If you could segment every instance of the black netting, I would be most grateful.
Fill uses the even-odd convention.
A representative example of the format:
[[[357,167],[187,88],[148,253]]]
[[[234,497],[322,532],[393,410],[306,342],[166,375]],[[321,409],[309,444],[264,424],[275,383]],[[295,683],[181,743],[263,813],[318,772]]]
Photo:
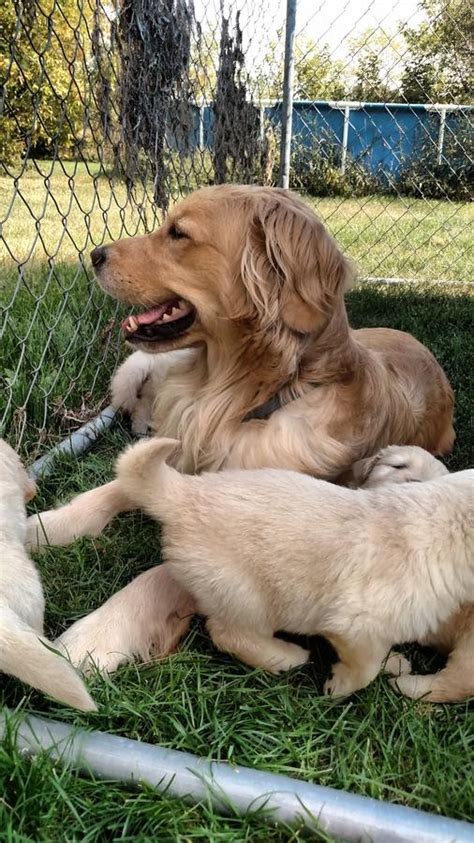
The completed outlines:
[[[284,4],[271,0],[251,3],[247,0],[5,0],[0,31],[1,116],[0,135],[0,177],[2,348],[0,417],[3,433],[32,452],[97,412],[120,353],[117,326],[120,307],[102,294],[92,280],[88,255],[93,247],[109,240],[153,230],[173,202],[200,185],[232,181],[276,184],[278,176],[283,83]],[[422,0],[410,19],[398,22],[393,8],[374,20],[377,0],[350,17],[346,2],[324,0],[323,4],[300,3],[296,33],[291,186],[304,192],[344,247],[359,262],[363,276],[470,281],[473,266],[468,233],[473,173],[470,42],[472,10],[459,0]]]

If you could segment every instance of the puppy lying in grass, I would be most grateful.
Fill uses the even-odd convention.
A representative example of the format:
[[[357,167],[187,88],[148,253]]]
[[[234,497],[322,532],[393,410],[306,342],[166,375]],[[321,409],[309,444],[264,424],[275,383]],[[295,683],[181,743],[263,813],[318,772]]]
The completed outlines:
[[[383,668],[392,673],[409,672],[409,663],[399,654],[389,655],[394,643],[427,639],[457,612],[462,604],[474,601],[474,575],[472,509],[474,471],[465,471],[421,483],[390,484],[377,490],[343,488],[295,472],[275,470],[226,471],[198,476],[182,475],[164,462],[179,444],[176,440],[152,438],[129,448],[117,461],[117,478],[128,498],[163,525],[163,552],[174,578],[193,596],[216,646],[252,665],[277,673],[308,662],[309,653],[301,647],[274,637],[275,631],[324,635],[336,649],[339,659],[324,687],[325,694],[346,695],[365,687]]]
[[[0,439],[0,670],[16,677],[38,689],[68,704],[84,711],[97,709],[80,677],[68,661],[53,651],[53,645],[43,637],[44,598],[39,574],[25,550],[26,530],[25,502],[31,499],[36,491],[34,483],[28,476],[16,452],[4,441]]]

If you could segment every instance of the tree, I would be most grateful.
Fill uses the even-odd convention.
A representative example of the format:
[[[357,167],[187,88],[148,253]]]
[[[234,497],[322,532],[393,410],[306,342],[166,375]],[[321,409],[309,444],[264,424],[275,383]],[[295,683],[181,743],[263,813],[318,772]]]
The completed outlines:
[[[346,83],[344,77],[344,65],[342,61],[332,59],[328,45],[324,44],[320,47],[311,39],[299,39],[296,45],[295,54],[295,73],[296,81],[294,95],[295,99],[324,100],[333,100],[342,99],[346,92]]]
[[[87,31],[89,21],[74,0],[62,0],[61,4],[47,0],[42,5],[15,0],[10,3],[2,3],[2,26],[0,30],[0,72],[4,89],[4,109],[0,140],[0,156],[6,164],[20,154],[32,156],[73,153],[84,139],[85,128],[84,111],[86,105],[84,95],[84,80],[87,72],[85,46],[88,42]]]
[[[353,72],[353,80],[350,90],[350,95],[353,100],[375,102],[392,102],[398,99],[400,64],[400,59],[403,49],[399,37],[387,33],[382,29],[367,28],[357,39],[352,39],[350,43],[351,55],[351,64],[355,65]]]
[[[335,100],[343,98],[346,92],[346,84],[343,61],[332,59],[327,43],[319,46],[312,38],[296,38],[295,47],[295,66],[294,99],[322,100],[327,99]],[[279,33],[279,42],[271,42],[265,58],[263,67],[259,69],[256,81],[256,86],[262,98],[274,99],[278,100],[282,99],[284,65],[282,33]]]
[[[407,60],[402,79],[402,95],[407,102],[441,102],[468,103],[472,101],[474,85],[474,76],[472,59],[474,24],[474,6],[464,0],[421,0],[420,7],[428,18],[415,28],[405,27],[403,32],[408,48]]]

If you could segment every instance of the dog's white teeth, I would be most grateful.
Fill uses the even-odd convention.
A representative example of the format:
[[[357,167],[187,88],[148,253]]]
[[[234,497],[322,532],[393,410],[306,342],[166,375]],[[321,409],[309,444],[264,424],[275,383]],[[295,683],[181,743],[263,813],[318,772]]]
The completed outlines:
[[[175,312],[180,312],[180,307],[173,306],[172,310],[171,311],[171,315],[172,317]]]
[[[130,316],[128,320],[127,329],[128,332],[135,332],[138,328],[138,323],[134,317]]]
[[[162,319],[161,321],[165,322],[170,320],[171,317],[170,314],[169,314],[165,312],[162,317]]]

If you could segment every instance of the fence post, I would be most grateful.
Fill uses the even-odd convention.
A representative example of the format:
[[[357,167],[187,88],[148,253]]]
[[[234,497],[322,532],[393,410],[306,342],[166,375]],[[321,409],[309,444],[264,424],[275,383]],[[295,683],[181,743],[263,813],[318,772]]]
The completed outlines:
[[[199,107],[198,142],[198,147],[200,150],[204,149],[204,123],[205,105],[201,104]]]
[[[279,186],[286,189],[289,187],[289,178],[292,130],[293,94],[294,72],[294,47],[297,0],[287,0],[285,48],[282,112],[280,156]]]
[[[340,170],[342,175],[344,175],[346,167],[348,144],[349,125],[350,117],[350,106],[346,104],[344,108],[344,114],[343,133],[342,142],[341,159],[341,163]]]
[[[440,113],[440,121],[438,138],[437,151],[437,164],[440,165],[442,164],[442,157],[444,141],[446,118],[446,108],[441,108]]]

